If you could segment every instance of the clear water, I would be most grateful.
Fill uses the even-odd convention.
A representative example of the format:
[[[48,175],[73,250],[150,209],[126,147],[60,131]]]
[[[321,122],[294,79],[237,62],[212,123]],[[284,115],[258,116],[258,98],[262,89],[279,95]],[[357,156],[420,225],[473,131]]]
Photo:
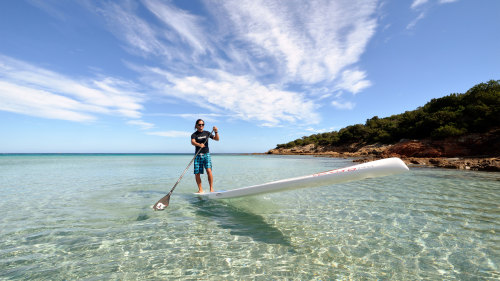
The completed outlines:
[[[191,194],[197,190],[191,168],[176,189],[165,212],[153,212],[151,206],[169,191],[191,159],[192,155],[1,155],[0,160],[0,279],[89,280],[173,280],[242,280],[288,279],[293,280],[417,280],[489,280],[500,279],[500,173],[494,173],[418,168],[413,168],[406,174],[336,185],[223,201],[201,201]],[[216,189],[229,189],[353,165],[350,159],[318,158],[303,156],[213,155]]]

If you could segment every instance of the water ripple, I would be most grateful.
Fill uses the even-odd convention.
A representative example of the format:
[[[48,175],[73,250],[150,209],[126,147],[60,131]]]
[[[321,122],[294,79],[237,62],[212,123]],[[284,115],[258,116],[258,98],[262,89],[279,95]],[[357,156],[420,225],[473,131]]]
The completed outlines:
[[[403,175],[261,196],[223,201],[202,201],[190,194],[196,190],[193,175],[187,175],[177,188],[166,211],[153,213],[150,206],[168,191],[191,156],[175,155],[153,156],[82,156],[0,157],[0,188],[2,192],[0,226],[0,279],[46,279],[137,280],[247,280],[324,280],[491,280],[500,279],[500,185],[497,174],[421,168],[416,168]],[[325,159],[302,156],[257,156],[215,155],[214,160],[217,187],[232,188],[346,166],[352,163],[343,159]],[[246,163],[248,169],[234,163]]]

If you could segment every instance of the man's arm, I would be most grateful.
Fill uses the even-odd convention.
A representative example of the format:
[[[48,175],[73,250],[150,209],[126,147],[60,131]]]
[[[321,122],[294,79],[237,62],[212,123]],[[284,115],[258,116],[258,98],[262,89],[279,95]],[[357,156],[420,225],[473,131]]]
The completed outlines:
[[[220,138],[217,127],[213,126],[215,127],[213,127],[214,133],[215,134],[213,139],[217,141],[219,141]]]
[[[191,138],[191,143],[194,147],[195,146],[202,148],[206,146],[204,144],[200,144],[196,142],[194,138],[192,140]]]

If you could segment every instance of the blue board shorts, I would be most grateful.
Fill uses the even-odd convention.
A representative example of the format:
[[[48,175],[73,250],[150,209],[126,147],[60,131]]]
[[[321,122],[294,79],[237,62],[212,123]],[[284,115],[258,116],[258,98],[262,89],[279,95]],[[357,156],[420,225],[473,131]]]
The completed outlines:
[[[207,154],[200,154],[196,156],[194,163],[194,174],[204,174],[204,169],[211,169],[212,167],[210,153],[205,153]]]

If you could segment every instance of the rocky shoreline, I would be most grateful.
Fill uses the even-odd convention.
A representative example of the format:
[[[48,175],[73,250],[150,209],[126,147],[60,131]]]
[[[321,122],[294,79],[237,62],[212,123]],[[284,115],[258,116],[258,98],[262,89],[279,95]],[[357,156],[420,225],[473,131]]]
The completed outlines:
[[[356,158],[355,162],[365,162],[373,160],[391,157],[400,157],[408,166],[424,166],[444,168],[466,170],[487,171],[500,172],[500,142],[499,138],[496,134],[493,136],[469,136],[460,138],[437,141],[425,140],[403,140],[396,144],[386,145],[378,144],[366,145],[354,144],[344,147],[322,147],[311,144],[299,147],[274,149],[269,150],[266,154],[293,155],[309,155],[325,157]]]

